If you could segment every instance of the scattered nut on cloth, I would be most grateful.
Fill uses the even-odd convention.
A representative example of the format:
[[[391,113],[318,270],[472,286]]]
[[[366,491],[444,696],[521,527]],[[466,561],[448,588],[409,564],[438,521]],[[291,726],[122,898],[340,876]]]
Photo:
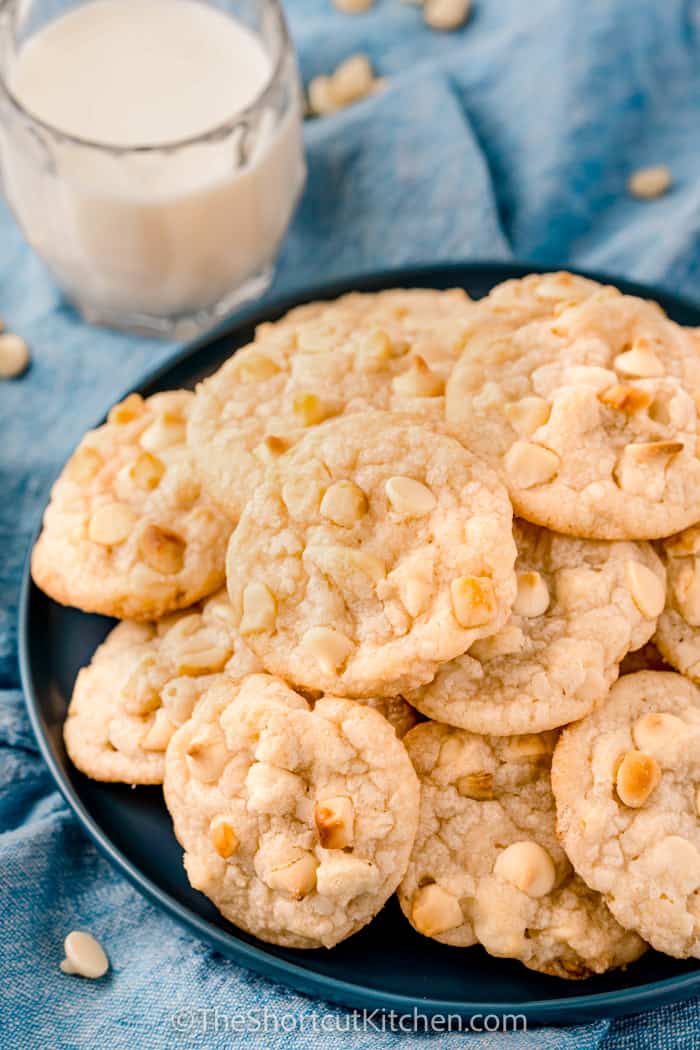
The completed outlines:
[[[1,333],[0,338],[0,378],[8,379],[17,377],[23,374],[29,366],[30,356],[28,346],[21,337],[13,333]]]
[[[73,931],[67,935],[64,943],[65,957],[60,964],[60,968],[63,973],[94,979],[104,976],[109,967],[109,960],[101,945],[91,934],[81,931]]]

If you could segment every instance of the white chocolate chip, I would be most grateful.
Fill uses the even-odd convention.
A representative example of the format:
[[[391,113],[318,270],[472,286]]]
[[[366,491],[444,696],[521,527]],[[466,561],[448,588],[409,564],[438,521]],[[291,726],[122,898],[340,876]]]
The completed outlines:
[[[178,534],[173,531],[154,524],[148,524],[142,533],[139,542],[139,552],[145,564],[155,572],[165,575],[173,575],[181,571],[184,565],[186,546],[185,542]]]
[[[511,844],[499,854],[494,867],[494,873],[531,897],[540,898],[551,892],[555,885],[556,873],[552,858],[544,848],[534,841],[526,840]]]
[[[325,674],[334,675],[346,661],[353,649],[353,644],[345,635],[331,628],[323,627],[314,627],[305,632],[300,644],[300,648],[314,658],[321,669]]]
[[[654,619],[660,615],[665,605],[665,588],[663,580],[641,563],[634,560],[628,560],[625,564],[625,580],[634,602],[641,613],[645,618]]]
[[[269,435],[253,449],[253,454],[258,460],[266,465],[269,465],[276,462],[282,454],[288,450],[289,446],[288,442],[284,439],[274,435]]]
[[[427,25],[434,29],[445,31],[453,31],[462,27],[468,20],[471,9],[471,0],[425,0],[424,7],[424,19]]]
[[[321,399],[317,395],[309,393],[301,393],[294,396],[292,406],[294,415],[299,423],[305,427],[317,425],[336,414],[336,409],[334,405]]]
[[[653,397],[650,392],[631,386],[623,384],[615,384],[598,395],[601,403],[616,411],[620,411],[630,416],[649,407],[652,403]]]
[[[666,193],[672,185],[672,173],[666,165],[657,165],[639,169],[630,176],[628,182],[628,190],[632,195],[641,199],[654,199]]]
[[[279,373],[280,369],[276,362],[268,355],[256,349],[252,348],[236,355],[234,372],[237,378],[244,381],[264,381]]]
[[[161,707],[156,713],[153,724],[149,729],[140,742],[140,746],[144,751],[165,752],[168,744],[176,728],[168,716],[167,712]]]
[[[69,461],[66,470],[66,475],[77,484],[84,485],[93,479],[104,465],[104,461],[98,451],[88,446],[84,445],[77,449]]]
[[[275,626],[277,611],[276,599],[265,583],[258,581],[253,581],[245,587],[243,594],[243,614],[240,625],[240,631],[242,635],[247,635],[261,633],[273,630]]]
[[[664,473],[674,457],[683,451],[684,446],[681,441],[664,441],[635,443],[626,446],[618,460],[613,473],[616,481],[623,490],[637,494],[644,494],[649,498],[660,498],[665,483]],[[654,480],[653,488],[649,487]]]
[[[197,779],[205,783],[212,783],[218,780],[226,765],[230,756],[223,736],[215,726],[210,726],[205,728],[191,740],[187,750],[187,763],[190,773]]]
[[[106,546],[115,545],[124,542],[132,531],[137,521],[137,515],[129,506],[121,503],[113,502],[98,507],[91,516],[88,527],[88,536],[91,541]]]
[[[361,367],[366,371],[373,372],[381,370],[391,359],[402,356],[407,352],[409,345],[405,340],[392,338],[382,329],[377,328],[361,336],[357,347],[356,356]]]
[[[434,937],[462,925],[464,921],[461,907],[458,899],[435,882],[419,889],[413,898],[411,914],[411,919],[414,926],[421,934],[430,937]]]
[[[361,573],[375,584],[384,579],[386,575],[386,568],[381,559],[362,550],[343,546],[318,547],[313,553],[313,560],[323,570],[337,577],[343,577],[345,582],[349,582],[348,578],[357,573]]]
[[[63,973],[76,975],[93,979],[102,978],[109,968],[109,960],[101,945],[91,934],[80,931],[72,931],[66,938],[64,942],[65,959],[60,963],[60,968]]]
[[[285,893],[294,899],[300,900],[312,892],[316,885],[316,877],[318,862],[309,852],[302,852],[297,858],[285,865],[271,870],[267,875],[264,880],[271,889],[277,890]]]
[[[131,483],[141,490],[150,491],[156,488],[160,482],[165,472],[165,466],[161,460],[149,452],[143,451],[138,456],[127,468],[126,475]]]
[[[516,402],[506,404],[504,409],[506,417],[515,431],[522,437],[529,437],[541,426],[547,424],[551,411],[551,404],[546,399],[535,396],[528,396]]]
[[[25,372],[29,364],[30,356],[27,345],[21,337],[12,333],[2,333],[0,337],[0,378],[6,379],[15,378]]]
[[[210,836],[212,844],[217,853],[224,859],[228,858],[238,849],[239,841],[231,823],[224,816],[220,816],[213,819],[210,825]]]
[[[650,347],[643,340],[636,340],[630,350],[621,353],[615,358],[613,363],[616,371],[627,377],[636,378],[652,378],[664,376],[664,368],[662,363]]]
[[[324,799],[315,804],[314,817],[321,847],[328,849],[344,849],[352,846],[354,841],[354,808],[351,799],[346,796],[337,796]]]
[[[462,627],[469,628],[486,625],[493,620],[496,610],[496,601],[493,583],[488,577],[464,576],[452,580],[450,590],[452,607],[456,619]]]
[[[430,598],[432,591],[432,583],[428,580],[417,577],[404,576],[397,579],[401,601],[410,616],[417,617],[425,608]]]
[[[535,617],[543,615],[549,606],[550,599],[547,585],[540,573],[533,571],[517,572],[517,593],[513,608],[515,614],[527,617]]]
[[[616,780],[616,788],[618,796],[625,806],[637,808],[643,806],[658,784],[661,776],[661,771],[659,765],[653,757],[641,751],[634,750],[627,753],[623,758],[617,771]]]
[[[650,712],[637,719],[632,728],[632,734],[636,747],[641,751],[659,760],[673,759],[686,742],[688,730],[683,720],[672,714],[664,712]]]
[[[677,605],[687,623],[693,627],[700,626],[700,568],[695,556],[690,564],[682,564],[681,569],[672,575],[672,586]]]
[[[517,441],[509,449],[504,459],[504,465],[507,472],[512,481],[517,488],[526,489],[550,481],[559,471],[560,459],[556,453],[540,445],[531,442]]]
[[[326,518],[339,526],[349,528],[356,524],[368,511],[368,502],[365,493],[355,484],[351,481],[344,480],[332,484],[326,491],[320,504],[320,513]]]
[[[435,397],[443,394],[445,386],[444,380],[430,369],[422,357],[416,356],[410,369],[395,378],[391,383],[395,393],[401,397]]]
[[[145,403],[141,395],[135,393],[128,396],[122,401],[113,406],[108,415],[108,422],[111,424],[123,425],[131,422],[143,415],[145,408]]]
[[[437,506],[437,500],[434,494],[425,484],[408,477],[395,476],[388,479],[385,485],[386,495],[393,510],[405,517],[421,517],[430,513]]]
[[[176,445],[184,445],[186,437],[186,429],[184,421],[160,416],[140,435],[140,446],[150,452],[155,453]]]

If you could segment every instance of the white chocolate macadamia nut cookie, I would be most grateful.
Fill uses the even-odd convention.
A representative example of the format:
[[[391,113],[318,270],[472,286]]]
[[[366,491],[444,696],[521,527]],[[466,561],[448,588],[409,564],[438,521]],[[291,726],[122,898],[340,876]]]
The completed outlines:
[[[468,946],[479,941],[491,955],[520,959],[529,968],[565,978],[583,978],[635,960],[645,948],[641,939],[618,926],[599,895],[591,891],[575,874],[555,835],[555,809],[548,777],[554,734],[494,738],[478,736],[437,723],[417,725],[404,740],[421,783],[421,804],[418,830],[408,869],[399,889],[400,904],[407,918],[420,933],[452,946]]]
[[[232,622],[232,611],[225,592],[220,592],[205,603],[153,623],[123,622],[111,631],[104,643],[97,649],[90,664],[79,672],[64,726],[64,738],[69,756],[78,769],[93,779],[138,784],[157,784],[163,781],[166,746],[176,729],[189,718],[198,700],[218,674],[223,673],[235,680],[261,669],[259,662],[236,632]]]
[[[201,476],[211,496],[234,517],[239,517],[247,499],[261,481],[266,467],[316,425],[330,418],[366,409],[400,409],[441,422],[444,416],[445,380],[461,351],[474,316],[474,306],[462,290],[442,292],[417,289],[345,296],[335,302],[310,304],[295,310],[278,322],[259,327],[254,343],[240,350],[198,388],[187,435]]]
[[[595,713],[563,731],[555,752],[551,779],[556,799],[558,834],[574,866],[589,886],[603,894],[613,915],[627,928],[636,931],[656,949],[677,957],[700,956],[700,690],[677,673],[644,671],[621,678],[612,689],[607,703]]]
[[[450,378],[445,401],[449,427],[471,450],[501,470],[518,516],[572,536],[603,539],[639,539],[665,537],[700,520],[700,460],[697,455],[700,360],[691,332],[671,322],[656,304],[619,293],[615,288],[604,287],[581,301],[561,302],[556,317],[541,318],[504,330],[500,315],[489,328],[488,320],[468,343]]]
[[[107,423],[86,434],[56,482],[44,518],[44,527],[32,555],[32,575],[38,586],[58,602],[123,619],[152,620],[192,604],[223,585],[226,544],[232,528],[229,518],[203,494],[186,442],[186,421],[195,396],[183,390],[158,394],[146,400],[135,393],[111,409]]]
[[[664,541],[660,546],[666,564],[668,579],[666,607],[659,620],[655,641],[662,655],[672,666],[695,682],[700,684],[700,526],[696,525]]]
[[[500,735],[546,731],[582,717],[603,701],[618,675],[618,664],[629,650],[641,647],[652,635],[665,600],[665,573],[658,557],[649,544],[577,540],[516,520],[514,530],[517,551],[516,574],[518,589],[511,618],[497,634],[474,643],[468,652],[442,667],[432,682],[407,694],[407,700],[430,718],[476,732]]]
[[[451,438],[401,416],[381,412],[351,415],[316,429],[280,460],[251,498],[233,534],[227,556],[227,585],[240,632],[268,670],[301,686],[351,696],[392,696],[431,680],[441,663],[462,653],[477,639],[496,632],[506,620],[515,595],[514,550],[509,499],[494,473]]]
[[[388,722],[373,708],[344,699],[325,697],[312,707],[277,678],[253,674],[237,685],[218,683],[173,738],[167,752],[164,791],[176,834],[185,851],[185,867],[192,886],[206,894],[227,919],[262,940],[297,948],[332,947],[368,923],[394,891],[406,869],[418,823],[419,785],[405,749]]]

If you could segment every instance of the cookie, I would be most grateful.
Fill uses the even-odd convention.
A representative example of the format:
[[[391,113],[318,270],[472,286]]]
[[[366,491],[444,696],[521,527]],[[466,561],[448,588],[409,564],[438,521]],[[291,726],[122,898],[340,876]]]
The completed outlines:
[[[145,400],[135,393],[111,410],[106,424],[86,434],[53,487],[41,534],[32,554],[32,574],[36,584],[57,602],[121,619],[152,620],[194,603],[223,585],[226,544],[232,528],[229,518],[203,494],[185,440],[186,422],[195,396],[183,390],[157,394]]]
[[[668,536],[700,519],[700,461],[697,457],[698,417],[696,399],[700,393],[700,360],[689,332],[668,320],[657,305],[603,287],[580,302],[560,302],[556,317],[539,318],[504,331],[502,322],[484,323],[459,360],[448,382],[445,411],[450,429],[472,450],[501,471],[518,516],[560,532],[596,539],[646,539]]]
[[[234,518],[240,515],[247,499],[261,481],[266,466],[323,420],[360,410],[396,408],[437,420],[443,420],[445,381],[462,348],[472,320],[473,306],[463,292],[418,290],[349,295],[332,304],[311,304],[294,311],[280,322],[260,326],[254,343],[240,350],[212,376],[199,385],[187,435],[203,481],[209,492]]]
[[[228,920],[262,940],[294,948],[332,947],[368,923],[394,891],[406,869],[418,823],[419,787],[407,753],[391,726],[375,709],[349,700],[327,697],[311,705],[277,678],[253,674],[238,684],[219,682],[197,708],[192,718],[173,737],[167,752],[164,791],[176,834],[185,851],[184,863],[191,885],[207,895]]]
[[[557,808],[558,834],[574,866],[589,886],[603,894],[618,922],[635,931],[658,950],[677,957],[700,956],[700,823],[698,816],[700,773],[700,690],[677,673],[644,671],[619,679],[602,708],[563,732],[554,754],[552,780]]]
[[[529,968],[564,978],[583,978],[635,960],[645,949],[640,938],[623,930],[613,918],[599,894],[592,892],[574,872],[555,835],[555,808],[549,780],[550,760],[556,734],[490,738],[434,723],[416,726],[404,740],[421,783],[421,804],[418,830],[408,869],[398,891],[403,912],[418,932],[446,944],[465,947],[480,942],[491,955],[518,959]]]
[[[618,673],[618,663],[630,649],[637,649],[651,638],[665,599],[665,570],[649,544],[576,540],[521,521],[514,522],[514,533],[518,555],[516,566],[518,592],[510,620],[497,634],[474,643],[468,652],[440,668],[433,681],[406,696],[407,700],[430,718],[475,732],[500,735],[538,732],[555,728],[582,717],[603,701]]]
[[[64,739],[71,761],[91,779],[139,784],[157,784],[163,781],[165,751],[171,736],[190,716],[201,695],[221,672],[236,680],[261,668],[259,663],[234,630],[231,617],[232,609],[223,591],[201,605],[155,623],[122,622],[112,630],[103,644],[97,649],[89,666],[79,671],[64,727]]]
[[[666,606],[659,620],[655,641],[665,660],[675,668],[696,682],[700,684],[700,526],[694,526],[662,542],[661,548],[668,572],[668,582]]]
[[[350,696],[392,696],[431,680],[441,663],[462,653],[477,639],[496,632],[504,624],[515,596],[514,553],[509,499],[495,475],[452,438],[392,413],[367,413],[348,416],[314,429],[283,457],[252,496],[232,536],[227,557],[228,588],[240,632],[268,670],[300,686]]]

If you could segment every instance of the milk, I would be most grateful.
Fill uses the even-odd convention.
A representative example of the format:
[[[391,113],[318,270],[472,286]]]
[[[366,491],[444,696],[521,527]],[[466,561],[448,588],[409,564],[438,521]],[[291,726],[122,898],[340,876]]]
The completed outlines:
[[[12,94],[38,123],[33,127],[15,111],[1,120],[0,150],[6,193],[29,240],[66,290],[90,316],[118,323],[188,316],[213,309],[220,312],[263,284],[292,213],[304,176],[296,71],[292,53],[283,54],[276,70],[259,36],[226,13],[196,0],[93,0],[49,22],[18,48],[6,77]],[[235,119],[248,107],[252,107],[245,125]]]

